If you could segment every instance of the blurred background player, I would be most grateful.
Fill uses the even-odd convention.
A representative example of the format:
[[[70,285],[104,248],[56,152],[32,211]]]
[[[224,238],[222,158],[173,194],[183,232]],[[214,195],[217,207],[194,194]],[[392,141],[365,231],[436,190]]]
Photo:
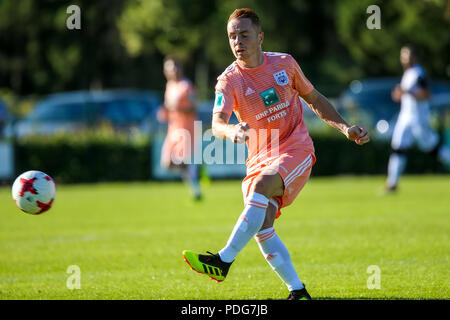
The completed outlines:
[[[430,121],[429,100],[431,95],[428,80],[424,69],[418,62],[417,53],[413,46],[409,45],[404,45],[400,51],[400,62],[404,71],[401,81],[392,91],[392,99],[397,102],[401,102],[401,109],[394,130],[391,144],[392,150],[388,165],[388,175],[385,188],[387,192],[392,192],[396,190],[401,175],[406,165],[407,160],[406,151],[416,143],[421,151],[431,153],[441,161],[447,164],[450,160],[450,150],[440,144],[441,139],[436,131],[431,128]]]
[[[161,166],[166,169],[175,171],[180,173],[183,179],[189,186],[195,200],[200,200],[202,196],[199,180],[199,173],[198,166],[192,163],[192,159],[194,147],[194,122],[197,116],[196,111],[196,104],[195,89],[190,80],[184,77],[183,68],[181,61],[173,57],[167,57],[164,61],[163,71],[167,81],[163,104],[158,111],[158,120],[161,122],[168,122],[168,128],[167,135],[163,144],[161,155]]]
[[[293,300],[312,299],[296,273],[288,250],[276,233],[273,226],[275,219],[281,215],[280,209],[291,204],[309,179],[312,167],[315,162],[314,146],[302,117],[302,105],[298,97],[303,98],[321,119],[345,135],[348,139],[361,145],[369,141],[369,134],[364,128],[357,126],[349,126],[324,96],[317,92],[304,75],[294,58],[290,54],[263,52],[261,48],[264,36],[258,17],[251,9],[236,9],[229,18],[227,28],[230,47],[236,59],[218,78],[212,124],[213,134],[217,137],[231,140],[237,143],[248,143],[247,175],[242,182],[242,190],[244,198],[244,208],[233,230],[225,247],[216,254],[200,254],[185,250],[183,254],[187,263],[198,272],[203,273],[218,281],[224,280],[233,261],[250,240],[254,237],[267,262],[286,285],[290,293],[288,299]],[[236,125],[228,124],[229,119],[233,110],[240,123]]]

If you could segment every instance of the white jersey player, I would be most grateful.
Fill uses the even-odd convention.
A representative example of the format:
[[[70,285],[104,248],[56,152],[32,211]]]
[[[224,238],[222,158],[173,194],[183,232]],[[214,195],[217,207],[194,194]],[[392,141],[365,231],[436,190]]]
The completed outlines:
[[[392,97],[394,101],[401,102],[401,109],[395,126],[391,144],[393,151],[390,157],[388,167],[388,176],[386,186],[387,191],[395,191],[397,187],[398,181],[406,165],[407,158],[405,152],[415,144],[422,152],[429,152],[434,154],[444,161],[449,158],[450,154],[449,150],[439,146],[440,139],[438,133],[431,128],[430,123],[430,117],[429,104],[430,92],[425,70],[418,64],[414,49],[410,46],[403,46],[400,52],[400,61],[403,67],[404,71],[400,84],[397,85],[392,92]]]

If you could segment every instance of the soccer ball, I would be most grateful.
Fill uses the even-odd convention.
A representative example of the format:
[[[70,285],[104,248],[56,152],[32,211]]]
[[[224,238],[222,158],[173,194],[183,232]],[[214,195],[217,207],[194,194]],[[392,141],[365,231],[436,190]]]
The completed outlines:
[[[19,208],[26,213],[34,215],[38,215],[50,209],[54,202],[56,194],[55,184],[52,178],[43,172],[32,170],[24,173],[17,177],[12,186],[12,196],[14,201]]]

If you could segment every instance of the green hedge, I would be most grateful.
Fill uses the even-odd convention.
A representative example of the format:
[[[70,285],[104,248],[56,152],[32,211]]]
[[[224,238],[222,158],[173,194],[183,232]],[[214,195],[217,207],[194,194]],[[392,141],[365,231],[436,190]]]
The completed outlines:
[[[35,137],[15,142],[15,164],[17,174],[28,170],[35,169],[45,172],[52,176],[56,181],[66,183],[113,181],[130,181],[147,180],[151,178],[150,165],[150,157],[149,138],[142,137],[131,139],[118,134],[108,133],[109,134],[81,134],[69,136],[63,135],[52,137]]]
[[[151,179],[151,156],[150,139],[146,137],[129,138],[115,134],[103,134],[60,135],[50,138],[36,137],[15,142],[16,168],[16,174],[29,170],[35,169],[43,171],[51,175],[57,182],[70,183],[108,181],[143,181]],[[317,162],[313,170],[313,175],[317,176],[341,174],[386,174],[388,160],[391,150],[388,142],[373,141],[367,145],[359,146],[338,135],[313,137],[317,158]],[[417,150],[412,150],[409,154],[406,172],[411,173],[420,173],[443,172],[446,170],[430,155],[421,153]]]
[[[317,161],[313,171],[313,175],[357,174],[386,174],[389,157],[392,151],[390,145],[390,141],[372,141],[366,145],[360,146],[347,140],[346,138],[340,135],[333,135],[331,136],[325,136],[313,137],[316,153]],[[417,149],[413,148],[406,153],[408,161],[404,172],[413,174],[428,173],[442,173],[446,171],[442,164],[438,163],[432,155],[421,152]]]

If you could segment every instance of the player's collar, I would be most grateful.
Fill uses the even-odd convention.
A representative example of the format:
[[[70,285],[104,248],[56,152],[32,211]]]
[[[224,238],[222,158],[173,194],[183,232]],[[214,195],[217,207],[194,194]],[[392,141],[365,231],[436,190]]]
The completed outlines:
[[[262,52],[263,56],[263,62],[259,65],[257,67],[251,68],[245,67],[240,65],[237,59],[236,62],[237,66],[243,70],[248,71],[255,71],[260,69],[264,67],[267,63],[268,58],[267,57],[265,52]]]

